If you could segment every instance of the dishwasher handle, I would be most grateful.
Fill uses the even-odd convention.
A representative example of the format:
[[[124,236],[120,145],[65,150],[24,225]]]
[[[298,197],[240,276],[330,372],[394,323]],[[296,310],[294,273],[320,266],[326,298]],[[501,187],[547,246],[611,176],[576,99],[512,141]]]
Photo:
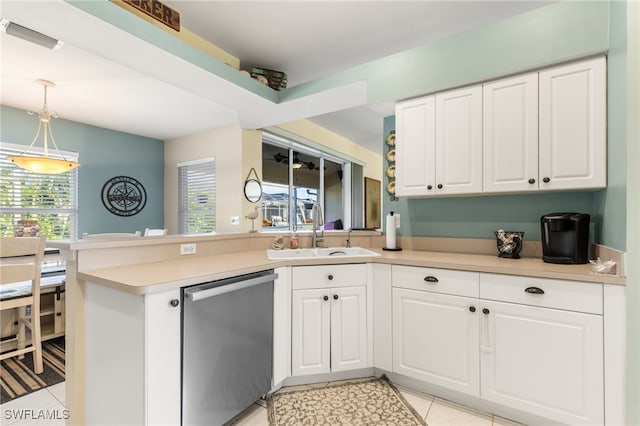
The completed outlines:
[[[263,275],[255,278],[251,278],[221,285],[216,287],[203,289],[194,288],[185,291],[185,297],[189,299],[193,302],[224,294],[254,286],[271,282],[278,278],[278,273],[272,273],[267,275]]]

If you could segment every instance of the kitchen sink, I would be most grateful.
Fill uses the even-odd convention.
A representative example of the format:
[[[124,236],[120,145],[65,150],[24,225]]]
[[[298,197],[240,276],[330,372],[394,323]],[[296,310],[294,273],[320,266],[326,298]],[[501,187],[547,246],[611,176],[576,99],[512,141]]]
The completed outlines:
[[[289,249],[278,250],[272,249],[267,249],[267,255],[269,260],[280,260],[326,258],[347,258],[368,257],[379,256],[379,253],[360,247],[329,247],[327,248],[311,248]]]

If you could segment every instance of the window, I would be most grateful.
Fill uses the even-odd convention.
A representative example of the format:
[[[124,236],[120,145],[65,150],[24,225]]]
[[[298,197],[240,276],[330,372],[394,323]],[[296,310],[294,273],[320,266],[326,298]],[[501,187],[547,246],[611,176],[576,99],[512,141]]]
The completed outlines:
[[[216,202],[215,191],[216,187],[215,170],[215,158],[209,158],[201,160],[186,162],[178,164],[179,192],[179,233],[188,234],[210,233],[215,232],[216,226],[215,206]]]
[[[22,154],[26,147],[18,145],[3,143],[0,149],[0,236],[5,237],[10,237],[14,235],[14,227],[18,220],[36,220],[40,227],[40,232],[49,240],[72,238],[77,237],[77,173],[77,169],[62,174],[38,174],[19,168],[9,160],[10,156]],[[70,152],[63,152],[67,159],[77,161],[79,154]],[[37,151],[32,148],[29,155],[37,155]]]
[[[357,218],[351,217],[351,203],[352,185],[350,175],[352,168],[351,162],[303,145],[264,133],[262,147],[263,167],[262,171],[263,187],[262,210],[263,223],[262,232],[276,231],[312,230],[312,219],[311,215],[313,204],[319,204],[323,207],[325,230],[348,228],[350,226],[362,226]]]

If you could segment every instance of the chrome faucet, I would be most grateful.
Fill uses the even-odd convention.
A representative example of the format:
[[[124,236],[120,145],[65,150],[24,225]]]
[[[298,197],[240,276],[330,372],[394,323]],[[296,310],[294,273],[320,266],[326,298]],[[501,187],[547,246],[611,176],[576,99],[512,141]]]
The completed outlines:
[[[348,248],[352,247],[351,246],[351,233],[353,229],[351,228],[349,228],[348,231],[348,235],[346,241],[345,247]]]
[[[324,226],[322,209],[319,204],[314,204],[312,208],[312,220],[313,224],[312,243],[312,247],[314,248],[318,247],[318,243],[324,241]],[[318,231],[318,226],[322,226],[321,232],[321,236],[319,238],[317,232]]]

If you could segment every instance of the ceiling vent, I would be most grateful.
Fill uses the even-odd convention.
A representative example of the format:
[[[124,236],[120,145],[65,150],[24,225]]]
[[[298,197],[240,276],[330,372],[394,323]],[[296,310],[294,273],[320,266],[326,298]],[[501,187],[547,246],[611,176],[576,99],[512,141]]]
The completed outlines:
[[[19,38],[39,45],[49,49],[59,49],[63,44],[63,42],[36,31],[4,19],[0,19],[0,30],[8,34]]]

